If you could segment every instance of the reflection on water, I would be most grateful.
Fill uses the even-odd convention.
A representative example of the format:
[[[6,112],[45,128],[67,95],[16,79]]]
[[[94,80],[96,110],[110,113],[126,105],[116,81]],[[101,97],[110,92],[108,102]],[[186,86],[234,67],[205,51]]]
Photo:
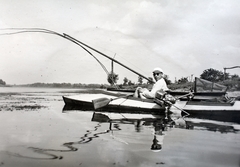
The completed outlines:
[[[108,113],[100,113],[94,112],[90,121],[97,122],[96,126],[92,127],[92,128],[85,131],[84,135],[79,137],[80,140],[76,141],[68,141],[62,144],[65,148],[63,149],[48,149],[33,147],[28,147],[29,150],[40,155],[45,155],[43,156],[25,156],[20,153],[16,153],[8,152],[9,155],[21,158],[25,158],[42,160],[51,159],[63,159],[65,156],[54,154],[54,152],[75,152],[79,150],[79,145],[86,144],[92,142],[95,138],[99,138],[104,134],[111,133],[111,137],[118,141],[123,143],[128,144],[128,143],[121,139],[113,135],[113,131],[122,131],[121,126],[124,125],[130,125],[134,126],[136,132],[141,133],[144,128],[150,129],[152,136],[152,143],[149,143],[149,149],[154,152],[160,152],[163,148],[164,138],[168,131],[174,128],[186,129],[191,130],[204,130],[225,133],[236,133],[239,131],[232,126],[223,125],[214,123],[204,122],[194,122],[190,119],[181,117],[175,118],[170,115],[167,118],[165,117],[152,118],[144,117],[148,115],[138,115],[134,118],[129,118],[125,115],[115,114],[111,113],[111,116],[119,117],[114,119],[109,118]],[[109,124],[108,129],[104,129],[103,131],[98,132],[98,130],[103,124]],[[80,115],[82,111],[78,111]],[[142,118],[136,118],[140,116]]]
[[[134,126],[136,132],[141,133],[146,126],[151,132],[153,138],[152,143],[149,143],[149,149],[154,152],[158,152],[162,150],[164,137],[168,131],[172,128],[189,128],[186,125],[186,121],[182,118],[172,119],[169,115],[167,119],[164,117],[160,117],[156,118],[154,117],[150,118],[144,117],[149,115],[136,114],[138,115],[131,114],[125,115],[115,114],[111,113],[111,116],[119,118],[109,118],[108,114],[94,112],[90,121],[98,123],[91,129],[86,130],[83,136],[79,137],[80,140],[76,141],[67,141],[61,145],[66,148],[62,149],[47,149],[35,147],[28,147],[28,149],[35,153],[37,153],[42,156],[29,156],[21,155],[21,153],[16,153],[8,152],[9,155],[21,158],[37,159],[41,160],[52,159],[63,159],[63,156],[61,155],[54,154],[54,152],[75,152],[79,150],[79,145],[86,144],[92,142],[95,138],[99,138],[104,134],[111,133],[111,137],[118,141],[123,143],[128,144],[128,143],[118,137],[114,136],[113,131],[122,131],[121,126],[124,125],[130,125]],[[102,125],[103,124],[109,124],[108,129],[104,129],[103,131],[97,132]],[[134,118],[128,118],[129,115],[134,115]]]
[[[142,131],[144,125],[146,127],[151,127],[153,131],[152,133],[153,135],[153,142],[151,146],[151,150],[155,152],[158,151],[160,151],[162,147],[163,141],[164,136],[163,131],[167,131],[168,127],[173,127],[173,125],[174,121],[167,119],[164,118],[166,117],[152,118],[144,118],[138,119],[134,118],[134,119],[123,117],[125,118],[111,119],[107,116],[102,113],[94,113],[93,116],[92,121],[103,122],[109,122],[109,130],[111,131],[113,130],[112,125],[114,122],[114,128],[121,130],[120,128],[121,124],[133,124],[135,128],[135,131],[139,133]]]
[[[62,111],[64,104],[60,96],[65,93],[50,91],[38,93],[33,91],[29,92],[1,96],[0,103],[6,106],[1,108],[0,117],[1,126],[0,147],[0,165],[5,166],[18,166],[17,164],[22,163],[20,166],[31,166],[31,164],[39,163],[39,166],[51,166],[54,162],[56,166],[152,166],[160,165],[169,166],[239,166],[240,134],[240,125],[235,123],[191,118],[191,116],[182,118],[181,115],[168,115],[168,117],[155,116],[148,114],[131,114],[111,113],[74,110]],[[30,110],[26,107],[24,108],[7,110],[14,105],[19,106],[45,106],[40,108],[35,108]]]

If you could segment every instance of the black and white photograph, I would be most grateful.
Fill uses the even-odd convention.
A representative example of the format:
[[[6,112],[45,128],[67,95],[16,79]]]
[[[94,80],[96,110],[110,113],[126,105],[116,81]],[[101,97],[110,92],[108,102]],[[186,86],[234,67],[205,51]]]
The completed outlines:
[[[0,0],[0,167],[164,167],[240,167],[240,162],[240,1],[234,0],[88,0]]]

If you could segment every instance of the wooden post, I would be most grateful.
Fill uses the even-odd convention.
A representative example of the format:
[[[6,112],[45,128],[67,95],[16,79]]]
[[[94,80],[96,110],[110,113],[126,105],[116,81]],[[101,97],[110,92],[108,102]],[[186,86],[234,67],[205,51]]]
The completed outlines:
[[[112,81],[113,81],[113,77],[114,69],[114,64],[113,66],[114,63],[112,59],[111,64],[111,73]],[[114,83],[112,82],[111,85],[112,87]]]
[[[112,59],[111,64],[111,72],[113,75],[114,69],[114,61]]]

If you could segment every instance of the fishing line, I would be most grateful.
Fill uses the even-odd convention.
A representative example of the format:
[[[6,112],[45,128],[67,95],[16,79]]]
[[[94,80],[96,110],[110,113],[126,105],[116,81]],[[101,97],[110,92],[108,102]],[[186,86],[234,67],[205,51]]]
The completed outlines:
[[[97,59],[92,53],[79,43],[79,41],[65,34],[63,34],[64,38],[65,38],[73,42],[81,47],[87,52],[99,63],[106,73],[108,77],[110,74],[110,73],[107,69],[100,61],[100,60]],[[117,88],[120,89],[115,84],[113,81],[113,85]],[[112,79],[110,80],[114,81],[113,78],[113,76],[109,78]]]
[[[79,41],[73,38],[69,38],[69,36],[63,33],[64,34],[57,33],[57,32],[46,29],[40,28],[3,28],[5,29],[0,29],[1,30],[5,31],[8,30],[13,30],[18,32],[13,32],[1,33],[0,36],[5,35],[12,35],[24,33],[30,33],[34,32],[45,33],[56,35],[57,35],[66,39],[67,39],[72,42],[76,44],[86,51],[89,54],[98,62],[108,76],[110,75],[110,74],[106,67],[101,63],[99,59],[98,59],[88,50],[79,43]],[[113,78],[111,77],[109,78],[113,81]],[[114,82],[113,82],[115,86],[117,87]]]
[[[150,77],[147,77],[128,67],[120,62],[116,60],[111,58],[105,54],[104,54],[97,50],[82,42],[64,33],[63,34],[57,33],[57,32],[46,29],[40,28],[6,28],[4,29],[0,29],[1,30],[12,30],[16,31],[16,29],[19,33],[28,32],[36,32],[47,33],[57,35],[64,38],[69,40],[80,46],[80,44],[87,47],[88,48],[102,55],[124,67],[136,74],[144,78],[150,82],[154,82],[148,78]],[[12,33],[2,33],[1,35],[9,35]]]
[[[72,42],[78,45],[93,57],[101,66],[107,74],[109,74],[108,70],[106,68],[92,53],[80,44],[75,40],[69,38],[65,35],[63,35],[59,33],[49,30],[40,28],[10,28],[8,29],[0,29],[1,30],[20,30],[20,31],[8,33],[4,33],[0,34],[1,35],[12,35],[16,34],[25,33],[38,32],[51,34],[60,36],[71,41]]]

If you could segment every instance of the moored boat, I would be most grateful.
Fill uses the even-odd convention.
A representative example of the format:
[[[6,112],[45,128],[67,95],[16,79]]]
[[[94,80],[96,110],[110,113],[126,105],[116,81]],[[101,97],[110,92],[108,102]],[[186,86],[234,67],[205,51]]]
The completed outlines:
[[[138,99],[131,97],[122,97],[118,99],[112,101],[107,105],[101,108],[95,109],[92,100],[103,97],[108,98],[114,98],[118,97],[104,94],[79,94],[81,95],[69,96],[63,96],[64,101],[65,105],[63,110],[77,110],[106,112],[121,113],[149,114],[156,115],[165,115],[167,110],[166,110],[165,106],[161,106],[150,100],[144,100]],[[186,113],[189,113],[190,117],[215,120],[229,122],[235,122],[240,123],[240,101],[238,100],[232,103],[226,103],[206,101],[183,101],[179,100],[169,109],[171,113],[179,113],[179,108]]]
[[[125,112],[125,110],[132,111],[154,112],[158,112],[165,111],[166,106],[157,104],[154,99],[143,99],[135,98],[131,96],[124,95],[110,94],[108,92],[102,91],[94,94],[87,94],[85,93],[77,95],[69,96],[63,96],[63,99],[65,103],[65,105],[71,106],[77,108],[77,107],[83,109],[94,110],[93,100],[98,99],[105,98],[112,99],[109,103],[109,104],[101,108],[97,109],[98,110],[110,110],[111,112],[118,111]],[[219,100],[194,100],[194,99],[189,101],[183,100],[178,100],[174,105],[183,109],[183,110],[190,111],[208,111],[212,112],[217,111],[239,111],[240,113],[240,101],[232,99],[232,101],[226,102],[222,102]]]
[[[222,102],[207,100],[203,101],[179,101],[174,105],[189,113],[191,117],[216,120],[228,122],[236,122],[240,123],[240,101],[238,100],[236,100],[232,102]],[[172,106],[171,109],[172,110],[173,110]]]
[[[65,103],[65,105],[64,109],[75,109],[86,110],[90,110],[94,111],[95,110],[99,111],[116,112],[121,112],[125,113],[130,112],[142,113],[163,114],[165,113],[165,106],[161,106],[155,103],[153,99],[143,99],[135,98],[130,96],[114,94],[110,94],[103,91],[100,93],[101,92],[94,94],[82,94],[71,96],[63,96],[63,99]],[[97,109],[94,108],[93,100],[97,99],[101,99],[102,98],[113,99],[105,106],[101,107]]]

